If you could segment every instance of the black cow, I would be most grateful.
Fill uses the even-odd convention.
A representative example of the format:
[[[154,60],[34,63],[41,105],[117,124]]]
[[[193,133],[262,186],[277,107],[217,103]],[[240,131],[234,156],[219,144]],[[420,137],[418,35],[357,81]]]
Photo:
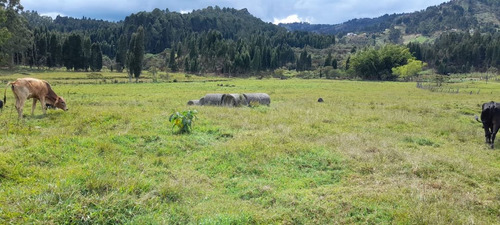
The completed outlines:
[[[494,141],[497,133],[500,127],[500,103],[497,103],[492,101],[488,103],[484,103],[482,106],[481,121],[483,125],[485,132],[486,143],[490,144],[490,145],[493,150],[494,146]]]
[[[4,100],[2,100],[4,101],[0,100],[0,110],[3,110],[4,102],[6,102],[6,96],[4,96]]]

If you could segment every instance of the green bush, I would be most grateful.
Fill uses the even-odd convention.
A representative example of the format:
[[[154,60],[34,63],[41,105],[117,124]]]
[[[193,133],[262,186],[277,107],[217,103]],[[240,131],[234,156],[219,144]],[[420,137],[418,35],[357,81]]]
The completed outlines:
[[[192,128],[192,124],[195,118],[196,118],[197,110],[188,110],[186,111],[181,112],[183,113],[176,112],[170,115],[169,120],[173,125],[172,129],[175,129],[177,126],[177,133],[191,133]]]

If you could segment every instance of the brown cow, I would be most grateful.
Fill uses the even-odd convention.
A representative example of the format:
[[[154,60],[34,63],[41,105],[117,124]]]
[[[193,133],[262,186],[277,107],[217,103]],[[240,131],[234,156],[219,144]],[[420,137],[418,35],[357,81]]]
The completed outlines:
[[[47,104],[50,104],[56,107],[64,110],[68,110],[65,102],[63,98],[58,96],[52,89],[49,83],[46,81],[33,78],[19,78],[15,81],[11,82],[6,85],[12,85],[12,90],[15,96],[16,100],[16,109],[17,109],[19,118],[22,118],[24,104],[27,99],[33,98],[33,101],[31,113],[33,115],[37,100],[41,102],[42,109],[44,116],[46,113]],[[6,95],[7,86],[4,92],[4,100]]]

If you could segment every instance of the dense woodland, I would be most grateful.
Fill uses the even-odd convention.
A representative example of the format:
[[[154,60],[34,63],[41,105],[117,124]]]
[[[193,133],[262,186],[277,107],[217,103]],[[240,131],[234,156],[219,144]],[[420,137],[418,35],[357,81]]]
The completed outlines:
[[[477,31],[472,34],[468,32],[453,32],[445,33],[440,36],[432,43],[427,43],[423,44],[413,43],[408,44],[410,51],[414,53],[414,56],[418,59],[426,62],[440,74],[459,73],[465,73],[477,71],[481,72],[492,71],[497,71],[500,66],[500,32],[482,34]]]
[[[36,67],[57,67],[64,66],[70,70],[86,70],[90,67],[91,45],[95,43],[99,45],[104,57],[116,63],[107,63],[108,67],[121,71],[126,67],[127,55],[133,35],[141,26],[144,31],[144,53],[148,54],[159,55],[162,60],[150,63],[159,68],[165,67],[175,72],[180,70],[192,73],[216,73],[237,75],[270,70],[282,67],[295,69],[300,58],[296,57],[294,49],[301,49],[307,46],[312,48],[323,49],[335,44],[335,35],[323,35],[307,32],[289,32],[285,29],[271,24],[265,23],[249,14],[246,10],[239,10],[215,7],[210,7],[185,14],[156,9],[151,12],[140,12],[126,17],[124,21],[113,23],[85,18],[79,19],[63,17],[58,17],[52,21],[51,18],[41,16],[31,11],[23,12],[22,16],[27,19],[30,28],[33,32],[33,45],[28,47],[26,51],[17,53],[14,64],[24,64]],[[300,68],[309,69],[305,67],[299,65]]]
[[[457,0],[430,7],[417,13],[387,15],[374,19],[356,19],[337,26],[338,34],[320,34],[318,30],[302,31],[290,31],[283,27],[264,22],[250,14],[246,9],[238,10],[229,8],[211,7],[184,14],[157,9],[150,12],[139,12],[126,17],[123,21],[113,22],[84,18],[79,19],[59,16],[53,19],[33,11],[24,11],[18,0],[1,0],[0,27],[3,31],[0,36],[0,63],[4,66],[14,67],[20,65],[38,68],[63,68],[76,71],[98,71],[104,68],[120,72],[127,71],[129,75],[138,78],[142,70],[182,71],[187,73],[200,74],[210,73],[227,76],[247,76],[278,70],[312,71],[306,77],[356,77],[373,80],[394,80],[409,74],[396,74],[397,68],[416,61],[442,74],[497,70],[500,66],[500,36],[497,24],[478,19],[476,15],[499,7],[500,3],[486,0],[477,1]],[[433,35],[438,37],[423,43],[415,42],[402,46],[401,38],[407,34]],[[388,56],[386,45],[391,43],[406,48],[410,54],[404,54],[404,59],[395,59]],[[368,33],[366,42],[347,41],[347,31]],[[385,35],[385,41],[381,44],[374,39]],[[498,11],[493,11],[493,16],[498,20]],[[318,25],[324,31],[328,25]],[[378,66],[366,67],[364,63]],[[369,74],[362,68],[370,68]]]

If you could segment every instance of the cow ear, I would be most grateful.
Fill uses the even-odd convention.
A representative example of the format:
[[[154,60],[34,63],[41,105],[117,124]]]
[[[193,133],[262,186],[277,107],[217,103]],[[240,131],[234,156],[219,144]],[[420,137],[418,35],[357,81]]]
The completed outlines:
[[[55,102],[54,103],[55,106],[59,101],[60,97],[57,97]]]

